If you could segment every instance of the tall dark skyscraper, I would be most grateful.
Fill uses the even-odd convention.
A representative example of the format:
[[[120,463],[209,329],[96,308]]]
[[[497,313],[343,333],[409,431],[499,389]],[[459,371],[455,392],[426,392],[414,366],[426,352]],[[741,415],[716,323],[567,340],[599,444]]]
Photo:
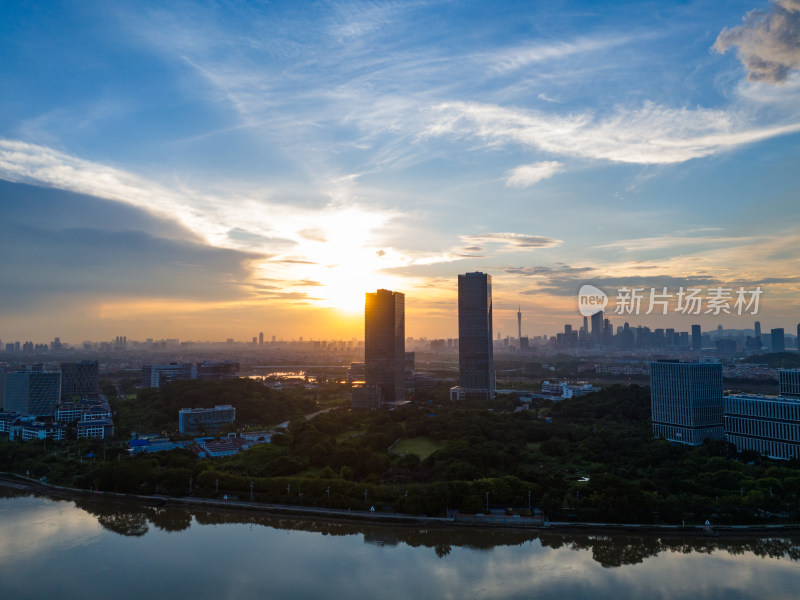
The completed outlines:
[[[604,340],[604,312],[601,310],[591,316],[591,334],[594,345],[598,346],[602,344]]]
[[[691,333],[692,339],[691,339],[693,351],[702,351],[702,334],[700,325],[692,325],[691,329]]]
[[[785,333],[783,328],[772,328],[771,331],[771,346],[772,352],[781,352],[785,351]]]
[[[758,350],[762,348],[763,344],[762,333],[760,321],[755,321],[754,326],[754,330],[753,349]]]
[[[404,293],[380,289],[373,293],[365,293],[365,385],[364,396],[358,403],[354,395],[354,406],[361,402],[365,408],[379,408],[385,404],[405,401],[405,324]]]
[[[460,372],[459,397],[494,398],[495,388],[495,378],[493,358],[492,307],[492,290],[491,275],[479,272],[458,275],[459,362]]]

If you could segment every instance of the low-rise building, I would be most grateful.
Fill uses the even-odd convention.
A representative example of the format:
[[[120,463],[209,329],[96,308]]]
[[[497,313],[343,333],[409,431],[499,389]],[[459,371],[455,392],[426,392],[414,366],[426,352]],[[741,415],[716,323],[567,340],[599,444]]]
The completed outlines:
[[[779,385],[780,395],[786,397],[800,398],[800,369],[787,369],[779,371]]]
[[[224,379],[237,377],[240,366],[238,362],[230,361],[215,362],[211,361],[203,361],[196,366],[197,379],[202,380],[220,381]]]
[[[193,434],[212,433],[219,432],[223,426],[233,424],[236,417],[236,409],[230,405],[218,405],[213,408],[182,408],[179,412],[179,430],[182,434],[195,435]]]
[[[20,421],[12,425],[9,432],[9,436],[11,440],[19,440],[23,441],[52,439],[53,440],[64,440],[66,436],[64,427],[55,423],[45,423],[34,420],[29,421]]]
[[[724,397],[725,406],[724,419],[725,440],[736,446],[737,451],[751,450],[771,458],[785,459],[800,458],[800,399],[796,398],[753,395],[733,395]]]
[[[247,450],[250,445],[240,438],[231,437],[218,440],[211,438],[199,438],[195,440],[197,453],[200,458],[215,458],[234,455],[243,450]]]
[[[77,424],[77,439],[84,439],[91,438],[96,439],[108,439],[112,437],[114,432],[112,420],[106,418],[93,418],[89,418],[81,421]]]
[[[197,379],[197,365],[190,363],[171,363],[167,364],[150,364],[142,366],[141,375],[141,386],[147,388],[159,388],[174,380],[193,380]]]
[[[100,395],[98,399],[84,399],[73,402],[63,402],[56,407],[55,416],[55,421],[63,423],[75,423],[84,420],[111,419],[112,417],[110,406],[105,396]]]
[[[130,440],[127,450],[129,454],[134,455],[145,453],[152,453],[187,448],[191,446],[194,442],[188,441],[172,441],[168,438],[160,437],[142,438]]]
[[[2,412],[0,415],[0,433],[4,433],[9,434],[12,426],[20,421],[20,414],[13,412]]]
[[[553,399],[563,399],[583,396],[599,390],[589,383],[580,383],[558,382],[543,381],[541,393]]]

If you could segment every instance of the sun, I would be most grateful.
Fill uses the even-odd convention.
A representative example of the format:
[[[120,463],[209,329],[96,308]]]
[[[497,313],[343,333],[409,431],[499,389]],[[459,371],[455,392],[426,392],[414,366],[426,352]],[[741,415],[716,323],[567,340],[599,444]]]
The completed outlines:
[[[409,265],[409,258],[389,245],[380,244],[382,231],[392,214],[372,211],[356,205],[346,206],[331,204],[319,214],[308,214],[304,220],[281,219],[282,230],[275,229],[275,236],[294,241],[289,251],[259,264],[264,285],[275,291],[275,296],[318,307],[334,309],[346,315],[364,314],[365,294],[382,288],[402,292],[409,282],[408,278],[395,274],[392,270]]]
[[[352,281],[344,281],[325,284],[315,289],[315,294],[321,298],[318,301],[321,306],[329,307],[348,314],[356,314],[364,312],[365,298],[365,292],[368,290]]]
[[[365,293],[372,292],[382,288],[402,292],[406,282],[395,276],[385,275],[375,271],[367,271],[354,274],[351,267],[345,268],[332,268],[324,276],[317,279],[321,284],[313,289],[313,293],[319,306],[333,308],[341,312],[349,314],[363,314],[365,303]],[[357,270],[358,261],[351,263],[355,265]]]

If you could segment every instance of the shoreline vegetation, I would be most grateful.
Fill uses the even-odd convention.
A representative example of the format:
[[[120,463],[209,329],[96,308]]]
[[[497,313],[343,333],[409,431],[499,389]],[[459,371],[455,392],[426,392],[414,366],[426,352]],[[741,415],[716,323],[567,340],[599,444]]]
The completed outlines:
[[[273,390],[249,379],[218,382],[181,381],[127,398],[115,397],[110,400],[116,424],[148,423],[169,435],[180,406],[206,407],[222,402],[236,406],[238,426],[265,429],[267,423],[289,423],[268,442],[232,456],[204,460],[184,449],[129,456],[123,442],[109,443],[100,440],[11,442],[0,438],[0,470],[71,488],[158,498],[195,498],[210,502],[251,500],[260,506],[330,515],[365,512],[376,520],[388,514],[447,519],[458,512],[461,521],[519,524],[619,524],[636,529],[679,530],[711,523],[717,533],[722,526],[763,528],[800,523],[800,461],[773,461],[714,441],[694,448],[651,437],[649,388],[636,385],[608,387],[592,394],[556,402],[536,400],[528,410],[516,412],[520,402],[504,395],[491,402],[448,402],[446,388],[418,393],[411,404],[389,411],[350,411],[347,385],[328,383],[312,389]]]

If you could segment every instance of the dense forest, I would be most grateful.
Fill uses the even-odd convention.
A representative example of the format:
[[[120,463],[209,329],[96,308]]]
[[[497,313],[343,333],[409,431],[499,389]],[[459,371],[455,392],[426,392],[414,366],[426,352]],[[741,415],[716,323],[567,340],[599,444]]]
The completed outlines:
[[[116,429],[119,435],[124,436],[131,432],[157,432],[176,433],[178,426],[178,413],[181,408],[210,408],[216,405],[233,405],[236,409],[237,424],[244,425],[269,426],[277,424],[296,416],[312,412],[316,405],[316,399],[303,390],[273,390],[254,380],[243,378],[237,378],[217,382],[205,381],[175,381],[162,389],[152,388],[141,390],[136,395],[112,400]]]
[[[362,509],[370,507],[407,513],[439,515],[452,508],[468,513],[509,508],[524,514],[529,506],[542,509],[551,520],[565,520],[658,523],[701,523],[708,519],[721,523],[797,521],[800,496],[800,468],[796,462],[770,461],[752,453],[739,454],[719,441],[692,448],[651,437],[649,388],[634,385],[610,387],[596,393],[514,412],[515,400],[502,396],[492,403],[417,402],[391,411],[352,411],[345,405],[309,420],[293,418],[286,433],[274,435],[272,442],[226,458],[201,460],[185,449],[128,458],[120,449],[87,442],[63,445],[0,443],[0,470],[29,471],[34,475],[86,488],[135,493],[249,497],[252,488],[256,501]],[[237,406],[237,418],[256,424],[273,423],[316,410],[317,405],[311,391],[286,393],[244,380],[219,384],[177,382],[160,391],[146,392],[118,411],[119,419],[139,419],[150,427],[173,426],[179,407],[229,403]],[[339,388],[323,386],[316,396],[341,397]]]

